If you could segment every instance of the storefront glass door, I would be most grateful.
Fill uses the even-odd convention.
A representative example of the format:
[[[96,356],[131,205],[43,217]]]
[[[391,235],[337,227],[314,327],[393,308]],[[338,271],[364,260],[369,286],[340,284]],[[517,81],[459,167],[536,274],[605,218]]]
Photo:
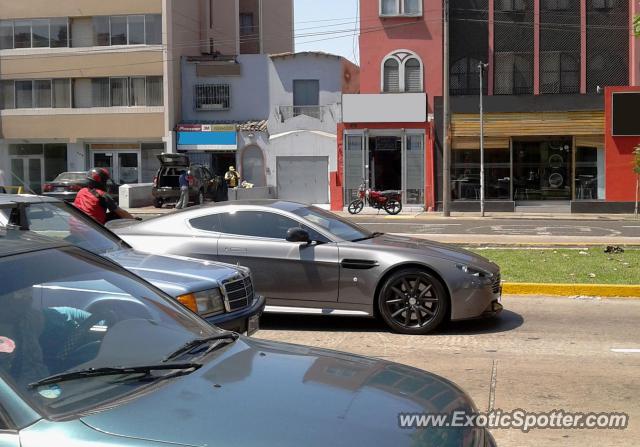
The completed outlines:
[[[9,186],[23,186],[26,193],[27,192],[33,192],[37,194],[41,194],[44,181],[44,168],[43,157],[35,156],[28,156],[30,157],[12,158],[11,157],[12,185]]]
[[[116,184],[132,184],[139,183],[140,179],[140,156],[139,152],[133,152],[116,151],[112,152],[93,152],[93,162],[92,167],[103,167],[108,169],[113,179]]]
[[[572,140],[568,138],[560,138],[558,139],[513,141],[513,180],[514,200],[519,201],[569,201],[572,197]]]
[[[409,205],[423,205],[425,201],[425,163],[424,134],[419,133],[403,135],[399,132],[373,135],[359,134],[347,134],[345,138],[344,167],[345,201],[346,205],[357,198],[358,188],[363,181],[367,187],[378,191],[391,190],[402,190],[403,202]]]

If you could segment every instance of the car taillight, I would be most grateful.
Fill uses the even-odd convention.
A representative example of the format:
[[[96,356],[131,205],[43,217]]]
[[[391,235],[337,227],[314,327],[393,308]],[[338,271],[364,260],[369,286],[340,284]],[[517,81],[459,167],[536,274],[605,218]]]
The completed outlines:
[[[43,192],[51,192],[53,190],[53,186],[51,184],[45,183],[43,186]]]
[[[67,189],[70,191],[72,191],[76,192],[81,190],[83,186],[75,184],[70,184]]]
[[[154,176],[153,181],[153,186],[154,188],[158,186],[158,177],[156,176]]]

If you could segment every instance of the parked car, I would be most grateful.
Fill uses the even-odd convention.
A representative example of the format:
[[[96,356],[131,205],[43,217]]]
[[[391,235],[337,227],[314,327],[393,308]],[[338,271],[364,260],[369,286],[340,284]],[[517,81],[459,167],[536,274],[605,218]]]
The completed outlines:
[[[222,263],[172,256],[160,256],[136,251],[115,235],[70,205],[51,198],[32,196],[7,195],[0,198],[0,228],[12,224],[22,229],[69,242],[108,258],[153,284],[205,318],[209,323],[238,332],[252,334],[259,328],[259,319],[265,305],[265,298],[254,293],[252,280],[249,269]]]
[[[207,167],[197,164],[191,164],[188,157],[183,154],[167,154],[158,155],[161,166],[154,178],[152,192],[154,199],[154,205],[157,209],[168,203],[174,204],[178,202],[180,195],[179,177],[183,171],[187,171],[189,176],[189,193],[190,201],[199,204],[203,204],[207,198],[214,200],[216,196],[216,191],[218,187],[218,182],[216,178]]]
[[[89,186],[88,174],[85,170],[78,172],[64,172],[58,175],[54,180],[43,185],[43,196],[51,197],[70,202],[74,201],[79,191],[83,188]],[[110,178],[107,183],[107,191],[117,203],[119,196],[119,186]]]
[[[407,334],[424,334],[436,329],[445,319],[460,320],[497,315],[502,310],[500,268],[493,262],[463,249],[430,241],[371,232],[332,213],[313,206],[277,200],[222,203],[190,209],[115,229],[117,234],[137,249],[161,254],[174,254],[240,264],[249,267],[253,271],[256,290],[267,298],[267,311],[278,312],[380,316],[392,330]]]
[[[450,381],[421,370],[385,361],[331,351],[253,339],[218,330],[180,306],[161,291],[116,264],[80,248],[24,232],[9,231],[0,236],[0,347],[0,442],[3,447],[80,446],[278,446],[440,446],[491,447],[496,445],[488,430],[471,426],[410,428],[399,427],[399,413],[449,414],[478,412],[469,396]]]

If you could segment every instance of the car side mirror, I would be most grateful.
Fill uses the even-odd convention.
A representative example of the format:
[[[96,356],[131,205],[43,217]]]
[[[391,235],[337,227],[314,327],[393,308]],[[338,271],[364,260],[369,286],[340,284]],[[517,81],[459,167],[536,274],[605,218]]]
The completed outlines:
[[[288,242],[297,243],[303,243],[310,244],[311,242],[309,234],[306,230],[299,228],[290,228],[287,232],[286,239]]]

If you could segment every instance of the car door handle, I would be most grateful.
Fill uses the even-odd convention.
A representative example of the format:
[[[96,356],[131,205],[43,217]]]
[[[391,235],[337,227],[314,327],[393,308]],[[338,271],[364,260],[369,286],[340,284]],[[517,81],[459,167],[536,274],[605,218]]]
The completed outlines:
[[[245,248],[237,247],[225,247],[224,250],[225,252],[237,254],[245,254],[249,251]]]

